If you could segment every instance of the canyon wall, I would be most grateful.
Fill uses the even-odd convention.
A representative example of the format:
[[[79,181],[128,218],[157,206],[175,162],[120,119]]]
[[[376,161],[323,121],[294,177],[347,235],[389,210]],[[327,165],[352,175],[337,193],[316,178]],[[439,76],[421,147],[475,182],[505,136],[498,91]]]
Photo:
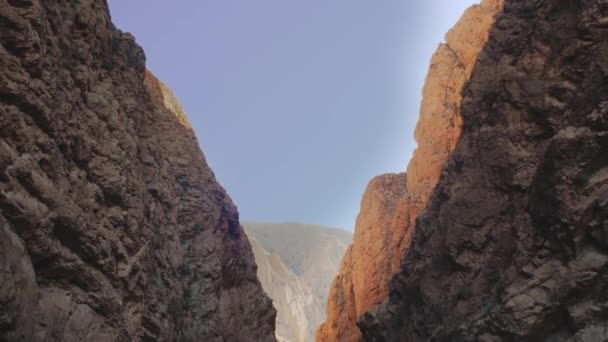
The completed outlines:
[[[358,322],[364,341],[608,341],[608,115],[608,2],[596,0],[572,1],[525,1],[507,0],[489,31],[488,41],[474,61],[473,73],[464,87],[459,102],[462,131],[425,208],[418,216],[411,242],[396,277],[392,280],[387,302],[363,315]],[[408,173],[408,189],[411,193],[410,181],[419,184]]]
[[[356,319],[370,307],[381,303],[382,299],[386,297],[388,288],[384,285],[389,283],[392,268],[391,260],[387,255],[392,246],[393,237],[391,224],[401,198],[405,195],[406,181],[406,174],[388,174],[376,177],[368,184],[362,199],[360,212],[356,220],[355,231],[352,245],[345,252],[339,272],[333,282],[327,303],[327,322],[320,326],[316,335],[316,341],[351,341],[359,339],[359,332],[355,324]]]
[[[362,204],[355,229],[355,235],[351,249],[345,254],[340,272],[333,283],[328,302],[328,317],[317,333],[317,341],[357,341],[361,336],[355,322],[363,313],[386,300],[388,295],[390,279],[399,269],[401,258],[410,244],[414,226],[417,218],[425,206],[442,173],[445,164],[459,138],[462,124],[461,114],[462,90],[469,80],[478,55],[486,42],[496,14],[502,8],[502,0],[483,0],[481,4],[470,7],[455,26],[446,36],[446,42],[440,45],[432,57],[431,64],[424,87],[420,115],[415,134],[418,145],[407,168],[407,175],[383,175],[371,181],[363,197]]]
[[[240,225],[236,208],[209,169],[183,111],[167,87],[145,71],[145,56],[132,37],[113,28],[105,1],[84,0],[72,1],[0,0],[0,341],[274,341],[275,311],[256,277],[256,268],[250,245]]]

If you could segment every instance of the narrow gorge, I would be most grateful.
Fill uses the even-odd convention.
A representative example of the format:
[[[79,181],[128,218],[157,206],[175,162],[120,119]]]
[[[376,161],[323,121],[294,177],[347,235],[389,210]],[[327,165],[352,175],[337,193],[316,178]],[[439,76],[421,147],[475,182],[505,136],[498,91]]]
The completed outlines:
[[[343,342],[367,341],[608,342],[608,0],[483,0],[467,9],[431,57],[414,135],[417,146],[403,172],[382,174],[370,180],[363,194],[353,233],[318,225],[241,222],[238,209],[209,166],[190,121],[174,93],[149,70],[144,52],[132,35],[115,28],[106,0],[0,0],[0,342],[84,341]],[[321,136],[312,136],[286,152],[292,157],[305,158],[303,147]],[[325,160],[298,175],[290,175],[288,187],[309,173],[330,164]],[[226,145],[241,138],[246,145],[259,136],[239,137],[226,125]],[[330,211],[323,204],[298,198],[311,211]],[[257,166],[242,162],[243,175]],[[277,162],[276,171],[292,170]],[[337,187],[314,195],[329,196]],[[248,183],[269,181],[243,177]]]

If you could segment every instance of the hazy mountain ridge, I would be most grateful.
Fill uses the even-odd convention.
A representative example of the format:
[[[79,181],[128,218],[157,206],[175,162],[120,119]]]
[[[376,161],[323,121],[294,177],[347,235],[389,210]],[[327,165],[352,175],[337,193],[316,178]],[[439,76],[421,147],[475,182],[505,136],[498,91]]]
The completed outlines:
[[[325,304],[327,293],[331,280],[338,270],[341,256],[352,238],[352,232],[315,225],[292,223],[276,223],[242,222],[252,244],[258,267],[258,275],[264,289],[272,299],[277,311],[277,338],[292,341],[312,341],[317,327],[325,318]]]
[[[333,278],[337,271],[343,254],[352,239],[353,233],[342,229],[327,227],[316,225],[296,223],[278,223],[242,222],[244,228],[252,233],[265,249],[280,256],[284,263],[288,266],[297,274],[302,276],[322,303],[326,302],[331,281],[326,277]]]
[[[271,298],[274,306],[277,310],[276,333],[278,341],[301,342],[313,341],[315,328],[325,316],[324,307],[301,276],[295,274],[282,260],[278,255],[265,250],[252,234],[248,233],[249,241],[251,242],[257,266],[257,274],[264,290]]]

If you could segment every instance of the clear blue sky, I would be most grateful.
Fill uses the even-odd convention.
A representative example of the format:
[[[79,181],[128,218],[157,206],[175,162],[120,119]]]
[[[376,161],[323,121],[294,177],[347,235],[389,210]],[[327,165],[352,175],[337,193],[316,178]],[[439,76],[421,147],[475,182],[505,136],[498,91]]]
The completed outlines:
[[[243,220],[290,221],[319,224],[352,229],[366,184],[376,174],[404,171],[415,145],[413,135],[421,98],[421,91],[431,55],[446,32],[474,0],[381,0],[191,0],[185,1],[109,0],[113,21],[122,30],[133,33],[146,52],[148,68],[173,89],[188,115],[211,167],[238,207]]]

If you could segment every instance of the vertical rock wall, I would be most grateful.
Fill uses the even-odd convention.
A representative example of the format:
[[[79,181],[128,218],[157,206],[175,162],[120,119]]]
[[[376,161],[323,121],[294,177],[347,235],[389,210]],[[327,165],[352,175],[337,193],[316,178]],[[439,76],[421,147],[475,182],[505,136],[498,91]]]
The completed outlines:
[[[317,341],[351,341],[360,339],[359,330],[355,324],[357,318],[370,309],[386,300],[388,295],[390,279],[399,269],[401,258],[410,244],[416,219],[425,206],[442,173],[443,167],[459,139],[462,124],[461,111],[462,91],[470,77],[478,55],[485,44],[496,14],[502,8],[502,0],[483,0],[481,4],[470,7],[456,25],[446,36],[446,42],[440,45],[432,58],[424,88],[419,120],[415,132],[415,136],[418,146],[407,168],[407,181],[393,186],[390,191],[381,192],[372,200],[381,203],[389,201],[391,209],[379,218],[372,216],[366,224],[357,223],[351,256],[346,255],[341,270],[330,293],[327,321],[319,328]],[[387,241],[382,247],[375,246],[379,241]],[[367,216],[362,205],[360,216]],[[363,203],[367,202],[365,193]],[[372,179],[370,186],[376,181]]]
[[[392,247],[393,236],[391,230],[391,224],[399,201],[405,194],[406,174],[388,174],[375,177],[368,185],[361,202],[361,209],[356,221],[353,243],[346,251],[342,261],[341,268],[332,285],[327,304],[327,320],[318,330],[315,338],[319,341],[348,341],[357,340],[360,336],[358,329],[355,325],[355,320],[370,307],[381,303],[382,299],[386,297],[388,289],[385,285],[389,282],[392,271],[391,259],[387,257],[387,253]]]
[[[0,341],[273,341],[275,311],[258,283],[252,250],[239,224],[237,210],[205,162],[193,132],[175,98],[166,87],[145,70],[144,53],[131,36],[113,28],[105,1],[85,0],[70,1],[0,0]]]
[[[606,238],[608,229],[608,55],[608,4],[604,1],[506,1],[490,32],[488,41],[476,60],[471,79],[465,87],[461,103],[462,133],[423,212],[418,218],[411,245],[407,250],[400,270],[392,282],[388,302],[364,315],[358,323],[366,341],[607,341],[608,246]]]

